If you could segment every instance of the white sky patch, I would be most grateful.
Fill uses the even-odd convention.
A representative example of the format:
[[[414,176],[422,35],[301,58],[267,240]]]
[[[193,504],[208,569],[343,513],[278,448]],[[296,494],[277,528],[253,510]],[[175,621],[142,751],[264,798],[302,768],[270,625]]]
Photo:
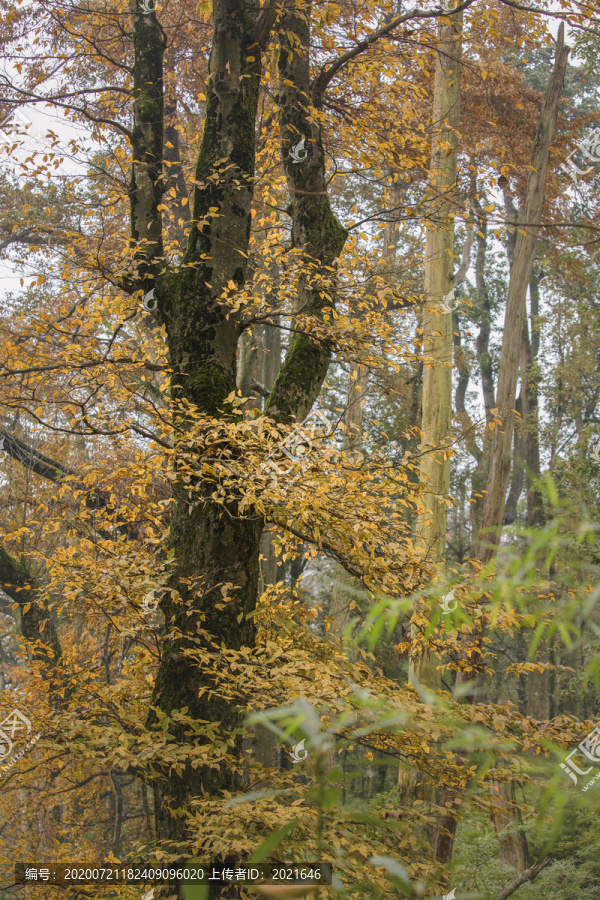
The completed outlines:
[[[44,109],[41,103],[20,108],[0,125],[0,171],[4,174],[11,174],[23,182],[38,167],[45,164],[47,171],[37,177],[46,180],[57,178],[72,178],[86,174],[86,162],[78,157],[81,153],[86,154],[93,150],[93,142],[90,132],[58,115],[52,110]],[[80,147],[80,154],[74,152],[73,141]]]
[[[62,184],[86,177],[89,157],[101,147],[93,138],[90,131],[68,119],[43,103],[22,106],[0,124],[0,177],[15,178],[20,187],[37,183],[39,189],[47,188],[49,184]],[[24,277],[22,264],[13,263],[6,255],[0,261],[0,277],[4,292],[18,292],[21,288],[20,278]]]

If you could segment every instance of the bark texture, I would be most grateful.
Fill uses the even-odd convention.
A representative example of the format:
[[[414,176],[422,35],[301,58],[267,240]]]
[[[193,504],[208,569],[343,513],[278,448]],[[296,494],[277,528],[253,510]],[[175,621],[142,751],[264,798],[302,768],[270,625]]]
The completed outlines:
[[[242,314],[229,314],[228,296],[246,283],[255,161],[255,125],[261,73],[261,53],[278,11],[268,4],[260,11],[257,0],[214,0],[214,27],[203,134],[197,163],[191,229],[181,268],[165,271],[159,205],[164,187],[161,163],[163,157],[162,54],[165,42],[155,16],[137,13],[134,28],[135,69],[134,156],[131,186],[132,254],[129,276],[131,290],[155,288],[158,321],[165,326],[172,370],[171,392],[175,410],[177,436],[186,432],[186,407],[216,418],[228,413],[226,397],[236,389],[239,339],[243,330]],[[177,479],[177,458],[169,545],[174,561],[169,587],[160,603],[168,626],[147,723],[150,730],[168,720],[170,740],[179,745],[195,745],[210,740],[176,721],[175,712],[187,706],[187,715],[200,722],[217,723],[224,734],[233,734],[241,723],[237,707],[211,697],[209,676],[194,660],[194,649],[238,649],[255,645],[254,610],[260,585],[259,552],[263,522],[258,516],[240,516],[234,503],[225,508],[212,500],[214,486],[203,479],[192,485]],[[311,272],[300,277],[297,311],[315,318],[335,302],[332,271],[348,234],[332,213],[326,193],[324,154],[319,129],[310,125],[308,67],[310,3],[283,16],[284,47],[280,58],[281,90],[281,122],[293,224],[293,242],[303,265],[310,264]],[[157,839],[187,846],[185,815],[193,798],[242,789],[242,766],[187,765],[181,769],[157,768],[154,783]],[[318,395],[332,354],[326,343],[297,328],[266,406],[266,412],[283,423],[303,419]],[[290,134],[309,134],[313,149],[305,165],[293,165],[287,154]],[[246,386],[253,368],[251,345],[240,375]],[[238,738],[234,753],[241,760],[243,743]]]
[[[495,797],[496,805],[492,813],[492,820],[499,840],[500,860],[502,864],[514,867],[519,874],[529,868],[531,862],[525,833],[522,827],[522,819],[516,799],[514,782],[492,782],[491,791]]]
[[[207,415],[217,415],[226,408],[225,399],[236,387],[236,361],[240,322],[233,317],[227,318],[226,292],[230,282],[241,288],[246,280],[246,254],[250,230],[254,167],[254,134],[260,75],[260,50],[255,46],[254,31],[259,10],[257,3],[217,0],[214,5],[214,40],[210,59],[204,132],[196,168],[192,226],[182,269],[157,282],[158,317],[166,325],[172,374],[171,393],[177,409],[183,400]],[[254,627],[247,615],[254,609],[258,587],[258,553],[261,525],[257,520],[241,519],[211,501],[212,489],[208,483],[199,484],[193,505],[185,485],[176,482],[169,541],[176,560],[170,584],[180,595],[176,603],[168,592],[160,603],[169,629],[156,679],[148,724],[151,729],[160,718],[186,706],[193,719],[222,723],[223,730],[234,732],[239,723],[239,711],[202,693],[209,685],[206,677],[186,652],[197,646],[199,625],[211,636],[214,647],[222,644],[233,649],[254,645]],[[188,808],[192,797],[206,792],[214,796],[224,789],[234,790],[241,784],[239,775],[226,767],[188,766],[181,772],[169,770],[157,774],[155,785],[156,837],[185,842],[186,832],[181,810]],[[144,141],[152,179],[136,181],[136,198],[132,205],[134,232],[137,211],[146,210],[151,219],[156,196],[160,203],[162,118],[161,102],[154,97],[160,68],[154,56],[150,71],[141,73],[145,80],[140,92],[150,91],[150,97],[135,101],[136,130],[145,136],[145,123],[140,114],[151,107],[155,133]],[[154,16],[140,16],[135,29],[136,59],[142,68],[147,55],[144,47]],[[193,741],[186,726],[172,724],[170,733],[177,743]],[[157,247],[162,240],[149,228]],[[181,417],[178,422],[182,432],[187,422]],[[191,609],[201,617],[185,615]]]
[[[281,88],[278,98],[283,161],[291,200],[290,209],[292,216],[292,245],[297,252],[300,274],[295,313],[321,318],[324,310],[335,303],[335,264],[344,246],[348,233],[334,215],[329,200],[325,175],[325,157],[320,127],[313,122],[308,104],[310,93],[310,63],[309,59],[311,2],[299,2],[283,16],[279,74]],[[317,340],[303,329],[300,320],[290,343],[290,347],[266,404],[266,412],[285,423],[304,419],[318,396],[331,358],[331,348],[325,340]],[[294,162],[289,151],[304,138],[307,157],[300,163]],[[299,40],[290,40],[290,34],[295,35]]]

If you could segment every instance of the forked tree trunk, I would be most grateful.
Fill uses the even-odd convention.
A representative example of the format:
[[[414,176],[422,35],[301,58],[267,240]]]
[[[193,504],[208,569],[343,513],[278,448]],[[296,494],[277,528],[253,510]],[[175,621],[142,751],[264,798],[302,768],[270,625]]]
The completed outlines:
[[[261,53],[278,11],[268,3],[260,11],[258,0],[214,0],[214,25],[203,136],[196,169],[193,213],[189,241],[181,269],[165,273],[161,223],[163,136],[162,56],[165,39],[154,15],[134,11],[134,118],[131,193],[132,223],[132,262],[124,281],[131,291],[155,287],[158,319],[166,328],[172,372],[172,395],[176,411],[176,435],[185,434],[187,423],[181,402],[214,418],[230,411],[226,399],[236,388],[237,347],[243,324],[223,300],[233,285],[241,290],[246,280],[254,176],[255,126],[261,68]],[[169,588],[161,602],[167,629],[147,723],[151,730],[170,720],[169,735],[175,746],[194,748],[212,739],[174,720],[173,714],[185,707],[190,721],[216,723],[229,736],[241,726],[237,707],[211,695],[211,678],[192,658],[194,649],[254,647],[255,631],[252,616],[259,588],[259,547],[263,522],[255,516],[240,517],[233,502],[227,509],[213,500],[214,485],[199,478],[195,485],[176,480],[169,541],[174,560]],[[309,88],[310,3],[297,5],[282,21],[280,122],[293,223],[293,241],[311,272],[299,276],[299,307],[316,318],[334,302],[334,264],[348,236],[331,211],[326,188],[324,155],[319,128],[312,124],[308,104]],[[206,762],[195,769],[189,762],[178,769],[155,764],[156,835],[160,841],[177,841],[182,851],[190,844],[185,817],[194,797],[220,797],[224,790],[235,792],[242,787],[242,765],[211,765]],[[303,419],[317,398],[332,355],[328,347],[302,329],[295,333],[264,411],[284,424]],[[312,154],[303,165],[293,165],[287,154],[291,137],[310,135]],[[241,764],[242,742],[237,738],[234,755]]]
[[[230,280],[240,287],[244,284],[254,173],[254,133],[260,74],[260,53],[255,46],[254,29],[259,10],[256,1],[215,0],[214,9],[214,39],[210,61],[204,134],[197,164],[193,219],[183,268],[179,274],[156,282],[159,319],[166,325],[173,376],[171,390],[176,405],[185,400],[204,413],[218,417],[228,395],[236,389],[236,356],[240,325],[218,301]],[[189,716],[200,721],[219,722],[225,731],[234,732],[240,723],[236,709],[210,696],[208,678],[187,655],[197,637],[198,617],[185,615],[190,609],[202,614],[201,625],[217,644],[233,649],[254,645],[254,625],[248,615],[255,607],[258,584],[258,553],[261,523],[232,516],[211,500],[212,489],[208,483],[200,484],[194,500],[182,482],[175,484],[169,543],[176,560],[170,586],[180,594],[176,603],[168,592],[161,602],[168,632],[180,631],[181,638],[167,636],[155,683],[147,727],[158,726],[159,717],[187,707]],[[134,238],[153,242],[140,266],[152,274],[152,250],[161,244],[161,235],[152,214],[160,197],[160,162],[162,150],[162,93],[162,63],[154,17],[138,15],[134,28],[136,48],[135,88],[138,93],[132,182],[135,189],[133,208]],[[226,766],[193,768],[188,762],[180,771],[168,767],[156,777],[154,788],[157,838],[185,842],[187,837],[184,814],[193,796],[216,796],[222,791],[241,788],[240,772]],[[169,732],[178,745],[190,744],[189,726],[172,724]],[[228,157],[238,180],[214,178]],[[185,431],[186,421],[179,417],[179,431]],[[223,584],[231,585],[224,597],[220,590]]]
[[[532,152],[532,171],[529,177],[522,225],[517,234],[513,263],[508,288],[496,401],[502,426],[495,429],[492,441],[489,475],[477,556],[485,564],[494,557],[499,541],[510,471],[511,448],[514,426],[516,389],[518,380],[522,332],[525,313],[526,295],[532,272],[543,207],[550,145],[554,131],[567,61],[568,49],[563,46],[563,28],[559,32],[554,72],[550,79],[546,93]]]

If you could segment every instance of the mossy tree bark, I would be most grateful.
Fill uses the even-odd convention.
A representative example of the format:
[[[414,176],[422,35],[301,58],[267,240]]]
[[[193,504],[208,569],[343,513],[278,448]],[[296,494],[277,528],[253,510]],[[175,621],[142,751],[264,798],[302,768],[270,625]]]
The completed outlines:
[[[4,547],[0,545],[0,587],[18,607],[14,610],[11,605],[0,605],[1,611],[14,617],[20,633],[32,650],[33,658],[42,662],[51,675],[54,668],[60,664],[62,653],[57,631],[54,613],[45,609],[39,602],[37,581],[27,572],[24,566],[8,553]]]
[[[254,134],[260,75],[260,51],[254,35],[259,12],[258,3],[217,0],[214,5],[214,38],[210,60],[204,132],[195,173],[196,183],[190,236],[181,269],[161,274],[162,240],[159,206],[162,194],[162,34],[154,15],[138,15],[134,28],[135,63],[132,198],[132,228],[139,276],[155,287],[159,321],[166,326],[172,375],[171,391],[176,410],[184,403],[211,416],[226,408],[225,399],[236,387],[236,351],[242,325],[234,317],[228,319],[222,293],[231,280],[240,288],[245,282],[254,170]],[[182,483],[175,484],[169,543],[176,560],[170,585],[180,594],[177,604],[167,592],[161,604],[169,630],[155,684],[148,726],[155,726],[160,716],[187,707],[191,718],[220,723],[223,731],[233,733],[239,724],[237,709],[200,694],[207,678],[185,652],[196,646],[198,617],[185,615],[191,609],[202,615],[202,626],[211,636],[213,645],[237,649],[254,643],[254,629],[248,614],[255,608],[258,580],[258,547],[262,525],[254,519],[241,519],[210,501],[211,487],[202,482],[192,505]],[[240,783],[240,773],[223,768],[193,767],[188,764],[181,773],[168,770],[158,773],[155,784],[156,837],[185,842],[186,832],[182,812],[189,808],[190,799],[205,792],[215,797],[223,789],[235,790]],[[174,725],[170,734],[179,744],[192,741],[188,728]],[[223,584],[231,585],[225,598],[220,589]],[[179,417],[177,429],[185,430],[185,420]],[[221,172],[229,164],[227,177]]]
[[[281,24],[281,51],[279,55],[279,69],[280,89],[278,99],[283,161],[291,200],[289,208],[292,216],[292,247],[298,251],[300,273],[295,314],[320,318],[325,310],[335,303],[335,265],[349,234],[333,213],[327,192],[325,158],[321,130],[310,113],[309,100],[311,93],[309,48],[310,40],[311,1],[297,3],[284,14]],[[331,348],[325,340],[316,340],[299,327],[292,337],[289,349],[266,404],[266,412],[284,422],[304,419],[318,396],[331,358]],[[306,159],[299,163],[295,162],[288,151],[305,138]]]
[[[246,281],[254,175],[255,123],[260,83],[261,53],[278,12],[273,5],[259,6],[257,0],[214,0],[214,25],[203,135],[195,175],[196,182],[190,235],[182,266],[176,270],[165,268],[159,207],[165,186],[161,168],[163,136],[162,61],[164,39],[155,15],[135,14],[134,122],[131,191],[132,229],[132,261],[123,281],[130,291],[155,289],[157,319],[166,328],[172,372],[171,390],[176,412],[176,433],[185,432],[183,404],[215,418],[227,411],[226,397],[236,389],[237,346],[243,327],[240,317],[230,313],[222,299],[232,282],[241,289]],[[238,649],[256,644],[252,613],[259,589],[259,548],[263,521],[255,516],[244,517],[212,501],[213,485],[205,481],[193,485],[194,501],[190,502],[190,485],[175,482],[169,543],[174,557],[170,588],[160,602],[168,629],[147,722],[150,729],[185,706],[191,719],[219,723],[221,732],[230,735],[240,726],[239,709],[204,693],[208,679],[191,657],[200,640],[197,625],[200,615],[204,646]],[[280,57],[281,89],[280,97],[284,160],[290,193],[294,244],[311,274],[300,275],[297,311],[318,318],[334,301],[332,270],[348,235],[332,213],[326,192],[325,161],[319,129],[310,125],[309,96],[310,3],[283,15],[284,51]],[[223,790],[241,790],[242,767],[187,766],[177,773],[166,766],[155,771],[156,834],[159,840],[176,841],[182,851],[188,842],[184,817],[194,796],[218,797]],[[329,346],[299,329],[294,336],[264,411],[282,423],[303,420],[318,395],[332,355]],[[294,165],[288,156],[289,136],[309,134],[313,151],[304,164]],[[209,739],[191,735],[191,729],[171,723],[170,734],[175,743],[186,745]],[[242,755],[241,738],[236,745],[238,757]],[[291,31],[301,39],[291,43]]]

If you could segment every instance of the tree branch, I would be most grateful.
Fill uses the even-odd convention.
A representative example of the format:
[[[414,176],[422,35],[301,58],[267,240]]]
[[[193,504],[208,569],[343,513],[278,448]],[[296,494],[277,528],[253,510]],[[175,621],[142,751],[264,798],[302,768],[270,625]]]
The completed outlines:
[[[268,0],[260,11],[256,19],[253,37],[255,41],[259,46],[261,50],[265,49],[273,26],[277,18],[278,12],[278,7],[276,2],[272,2]]]
[[[4,451],[12,458],[34,473],[47,480],[58,483],[67,477],[76,478],[85,492],[85,501],[88,508],[94,510],[108,509],[110,505],[110,498],[108,494],[95,489],[90,491],[88,485],[84,485],[79,475],[75,471],[40,452],[12,434],[6,427],[0,425],[0,442]],[[135,537],[135,530],[130,522],[120,519],[117,526],[122,533]]]
[[[291,203],[293,247],[299,250],[298,296],[294,311],[322,321],[324,308],[334,306],[335,300],[337,261],[349,234],[332,211],[327,191],[325,156],[320,125],[314,123],[308,99],[310,90],[310,17],[307,12],[309,4],[303,2],[287,11],[282,21],[279,66],[280,86],[278,98],[283,159]],[[327,340],[318,340],[315,336],[296,332],[292,338],[285,358],[265,407],[265,413],[283,422],[303,421],[319,394],[331,360],[331,346]],[[308,143],[303,161],[290,159],[290,146],[301,140]],[[298,42],[290,40],[290,34],[298,38]]]
[[[357,43],[355,47],[343,54],[314,80],[311,95],[313,106],[319,110],[322,106],[324,93],[329,83],[346,64],[366,50],[382,37],[388,35],[398,26],[409,20],[416,18],[427,18],[440,17],[440,10],[424,11],[416,8],[394,18],[363,40]],[[468,0],[450,12],[453,16],[469,7],[474,0]]]
[[[50,655],[43,650],[34,651],[34,657],[54,667],[58,664],[62,654],[53,614],[40,606],[37,600],[37,582],[32,578],[23,565],[15,559],[0,544],[0,588],[19,606],[15,612],[12,608],[5,611],[16,619],[21,634],[27,641],[34,642],[40,641],[50,649]]]
[[[539,872],[543,869],[550,863],[550,859],[546,859],[543,863],[537,864],[516,875],[502,890],[493,900],[505,900],[515,892],[521,885],[527,881],[533,881]]]

